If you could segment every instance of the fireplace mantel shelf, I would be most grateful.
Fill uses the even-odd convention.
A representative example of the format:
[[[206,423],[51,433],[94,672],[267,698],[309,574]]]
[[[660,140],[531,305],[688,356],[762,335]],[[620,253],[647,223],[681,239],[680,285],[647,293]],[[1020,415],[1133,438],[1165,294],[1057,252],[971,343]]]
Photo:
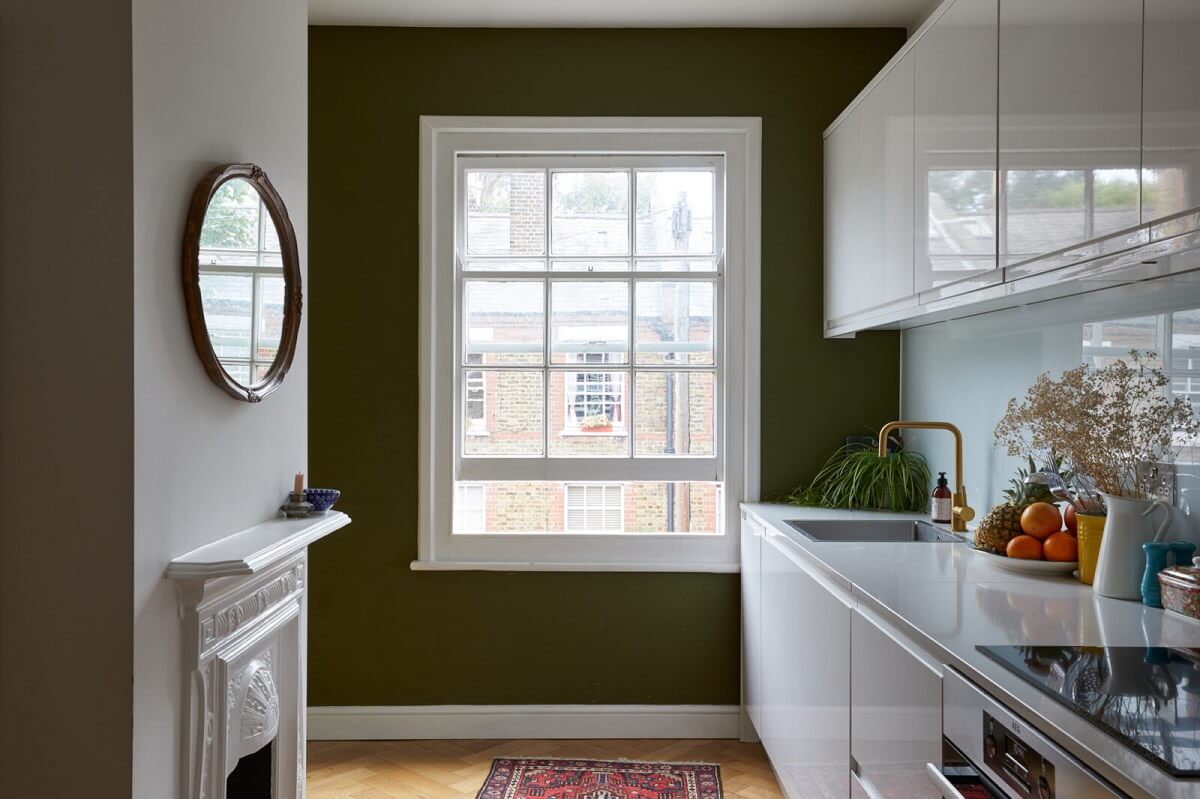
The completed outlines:
[[[302,519],[275,519],[239,532],[194,550],[172,561],[167,568],[166,576],[178,580],[212,580],[224,577],[253,575],[351,522],[351,517],[339,511],[327,511]]]

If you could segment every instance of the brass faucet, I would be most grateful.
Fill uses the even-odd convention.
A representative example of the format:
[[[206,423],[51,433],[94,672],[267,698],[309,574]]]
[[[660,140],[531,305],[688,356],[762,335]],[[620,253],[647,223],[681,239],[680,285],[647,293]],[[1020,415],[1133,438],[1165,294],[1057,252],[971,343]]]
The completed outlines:
[[[963,451],[961,431],[954,425],[946,422],[926,421],[893,421],[884,425],[879,433],[878,444],[878,457],[886,457],[888,453],[888,438],[893,431],[901,429],[937,429],[949,431],[955,437],[955,467],[956,487],[952,501],[952,531],[957,532],[967,532],[966,524],[974,518],[975,512],[967,503],[966,491],[963,479]]]

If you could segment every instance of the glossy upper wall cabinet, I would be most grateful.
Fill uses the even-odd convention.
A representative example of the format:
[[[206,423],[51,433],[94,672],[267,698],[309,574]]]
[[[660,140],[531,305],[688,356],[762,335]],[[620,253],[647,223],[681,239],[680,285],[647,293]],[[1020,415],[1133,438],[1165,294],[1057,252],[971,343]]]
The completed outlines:
[[[1000,263],[1006,267],[1139,225],[1141,130],[1142,0],[1002,0],[1000,7],[999,64]],[[1009,279],[1025,274],[1019,270],[1007,274]]]
[[[888,71],[855,111],[858,122],[858,205],[861,222],[858,234],[861,238],[859,258],[861,274],[858,286],[857,306],[867,309],[913,296],[913,233],[914,59],[911,51]]]
[[[1200,206],[1200,2],[1196,0],[1145,0],[1143,108],[1142,222],[1149,222]]]
[[[912,52],[915,63],[915,215],[915,288],[920,291],[955,283],[964,291],[998,282],[1003,278],[996,268],[996,213],[997,123],[996,108],[998,0],[958,0],[928,29]]]
[[[857,291],[862,260],[860,253],[858,171],[859,119],[852,113],[825,140],[825,177],[824,280],[825,318],[834,319],[850,315],[858,307]]]

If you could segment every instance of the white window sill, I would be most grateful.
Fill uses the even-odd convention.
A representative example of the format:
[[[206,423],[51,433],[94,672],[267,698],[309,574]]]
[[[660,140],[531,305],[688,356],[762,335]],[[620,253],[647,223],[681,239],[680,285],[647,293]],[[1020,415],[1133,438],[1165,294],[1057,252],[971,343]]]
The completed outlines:
[[[410,563],[411,571],[490,571],[513,572],[637,572],[660,573],[714,573],[731,574],[740,572],[740,563],[699,564],[679,563],[630,563],[608,562],[564,563],[536,562],[440,561],[415,560]]]

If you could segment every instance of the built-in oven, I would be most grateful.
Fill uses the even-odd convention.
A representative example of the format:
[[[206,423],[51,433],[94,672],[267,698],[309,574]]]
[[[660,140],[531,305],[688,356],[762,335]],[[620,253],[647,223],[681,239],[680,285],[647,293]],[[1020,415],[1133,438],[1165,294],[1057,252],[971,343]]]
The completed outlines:
[[[1126,796],[952,669],[946,669],[943,678],[943,762],[941,768],[933,764],[928,765],[929,776],[945,799],[1105,799]]]

